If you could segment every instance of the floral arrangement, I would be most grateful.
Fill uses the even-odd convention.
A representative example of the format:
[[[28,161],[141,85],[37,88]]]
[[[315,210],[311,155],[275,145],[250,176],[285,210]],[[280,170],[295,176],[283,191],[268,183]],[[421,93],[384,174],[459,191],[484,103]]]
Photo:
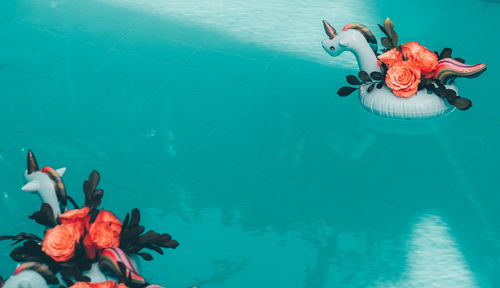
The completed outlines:
[[[49,268],[51,277],[46,277],[48,284],[57,284],[61,287],[69,286],[73,288],[109,288],[144,287],[149,285],[142,277],[138,276],[134,268],[130,268],[131,263],[121,263],[120,258],[129,260],[127,255],[136,254],[148,262],[153,259],[152,255],[143,250],[149,249],[163,255],[163,248],[175,248],[180,244],[167,233],[160,234],[151,230],[146,232],[144,227],[140,225],[140,209],[134,209],[121,221],[110,211],[99,209],[104,190],[97,188],[100,178],[99,173],[94,170],[83,184],[85,199],[84,205],[80,208],[70,196],[64,195],[73,205],[75,209],[67,210],[56,218],[50,205],[43,203],[40,210],[29,217],[38,223],[47,227],[43,238],[25,232],[14,236],[0,236],[0,240],[13,240],[15,244],[23,244],[14,248],[10,254],[11,258],[19,262],[35,263]],[[107,267],[111,270],[117,268],[115,275],[120,275],[117,282],[111,281],[99,283],[90,283],[91,279],[82,273],[89,270],[100,259],[99,268]],[[109,265],[102,261],[106,252],[111,259],[116,255],[118,260]],[[61,283],[54,275],[59,272],[64,283]],[[112,266],[117,263],[117,267]]]
[[[391,21],[388,17],[379,27],[386,36],[381,38],[381,42],[384,47],[382,54],[376,53],[378,65],[381,71],[372,72],[360,71],[357,77],[353,75],[346,76],[348,83],[352,85],[369,85],[366,91],[371,92],[375,87],[379,89],[386,85],[396,97],[411,98],[418,90],[425,89],[430,93],[434,93],[438,96],[445,99],[452,105],[462,110],[468,110],[472,105],[469,99],[458,96],[455,90],[446,88],[445,84],[451,84],[457,76],[473,78],[482,73],[486,68],[485,64],[471,65],[465,65],[465,60],[461,58],[451,58],[452,48],[444,48],[440,53],[431,51],[414,40],[404,44],[398,44],[399,38]],[[337,94],[343,97],[348,95],[359,88],[346,86],[339,89]]]

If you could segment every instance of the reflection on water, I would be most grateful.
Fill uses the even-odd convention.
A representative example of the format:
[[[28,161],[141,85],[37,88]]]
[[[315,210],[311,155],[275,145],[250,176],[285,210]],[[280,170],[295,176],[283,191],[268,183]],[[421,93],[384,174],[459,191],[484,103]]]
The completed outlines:
[[[334,60],[326,56],[319,42],[325,37],[321,24],[321,19],[331,19],[330,22],[339,30],[346,24],[354,21],[364,23],[373,28],[375,23],[373,13],[377,9],[372,1],[350,0],[329,1],[325,0],[311,1],[294,1],[280,0],[276,1],[256,0],[249,1],[243,0],[217,0],[213,1],[179,0],[170,1],[154,0],[99,0],[104,2],[131,8],[144,10],[151,13],[178,18],[183,21],[205,26],[207,29],[220,31],[235,37],[242,41],[255,43],[264,47],[284,52],[291,52],[297,56],[315,60],[324,63],[329,62],[354,68],[357,67],[353,55],[344,55]]]
[[[450,234],[449,227],[440,217],[432,215],[427,215],[422,217],[418,223],[414,225],[408,244],[407,267],[401,280],[396,283],[378,285],[378,287],[443,287],[470,288],[479,287],[476,282],[460,251],[456,242]]]

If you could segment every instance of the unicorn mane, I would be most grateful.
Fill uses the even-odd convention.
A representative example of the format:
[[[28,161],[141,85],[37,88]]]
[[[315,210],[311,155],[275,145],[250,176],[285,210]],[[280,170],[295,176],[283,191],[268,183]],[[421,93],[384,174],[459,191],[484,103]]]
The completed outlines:
[[[49,267],[43,264],[36,262],[27,262],[18,266],[13,275],[15,276],[24,271],[30,271],[28,270],[34,271],[38,273],[45,279],[48,284],[55,284],[59,283],[58,279],[56,277],[50,269]]]
[[[349,29],[353,29],[359,31],[365,38],[374,52],[377,52],[378,48],[377,41],[375,37],[371,31],[365,26],[362,24],[353,22],[346,25],[341,31],[345,31]]]

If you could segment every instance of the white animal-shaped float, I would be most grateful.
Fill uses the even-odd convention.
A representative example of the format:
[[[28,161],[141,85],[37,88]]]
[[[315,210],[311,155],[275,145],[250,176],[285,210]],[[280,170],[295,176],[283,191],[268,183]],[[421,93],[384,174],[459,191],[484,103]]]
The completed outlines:
[[[383,26],[379,25],[387,37],[382,38],[382,43],[387,49],[384,54],[377,54],[378,47],[376,38],[366,26],[358,23],[351,23],[345,26],[341,32],[337,32],[327,21],[322,21],[328,38],[322,42],[323,49],[330,55],[335,57],[346,51],[352,52],[357,60],[360,72],[358,75],[360,80],[351,75],[347,79],[350,85],[359,85],[359,100],[363,107],[377,115],[390,118],[411,119],[427,118],[445,115],[457,108],[464,110],[470,108],[471,104],[470,100],[458,96],[458,90],[452,83],[456,77],[475,78],[487,69],[485,64],[472,65],[464,65],[462,59],[451,59],[451,49],[447,48],[439,56],[415,42],[402,45],[397,45],[398,37],[393,28],[392,23],[388,17]],[[339,89],[339,95],[346,96],[357,89],[349,87]],[[389,62],[398,62],[399,70],[390,70],[397,65],[391,66]],[[412,93],[402,96],[395,93],[403,91]],[[396,87],[388,88],[389,84],[395,84]],[[413,66],[421,68],[414,70]],[[405,72],[405,66],[409,67]],[[405,86],[411,86],[411,90]]]
[[[26,183],[21,190],[38,193],[43,203],[41,210],[29,217],[41,224],[46,225],[48,229],[45,234],[45,239],[24,232],[14,236],[0,236],[0,240],[13,240],[24,245],[16,247],[10,255],[14,260],[22,262],[11,276],[2,284],[2,288],[41,288],[70,286],[76,282],[93,283],[100,283],[111,281],[122,283],[128,287],[161,288],[161,286],[150,284],[140,275],[140,263],[138,254],[147,260],[152,260],[152,255],[138,251],[143,248],[149,248],[162,254],[162,248],[176,248],[179,244],[167,234],[159,234],[150,230],[144,234],[144,227],[139,225],[139,209],[132,210],[131,217],[127,216],[122,224],[109,212],[104,216],[108,218],[112,217],[119,225],[121,231],[119,235],[115,235],[120,241],[120,245],[109,245],[103,249],[100,245],[92,258],[87,258],[86,247],[87,236],[93,232],[93,226],[103,212],[96,209],[100,204],[103,193],[103,189],[96,189],[99,182],[99,172],[93,171],[90,175],[88,180],[84,182],[85,206],[81,209],[66,210],[68,200],[76,206],[74,200],[67,195],[62,178],[67,168],[54,169],[48,166],[40,169],[34,155],[30,149],[28,153],[28,167],[24,174]],[[83,215],[86,222],[84,235],[74,243],[75,251],[71,258],[62,261],[54,255],[46,254],[43,245],[50,230],[66,224],[61,218],[67,216],[74,217],[83,211],[89,211],[87,215]],[[104,219],[103,223],[107,224],[108,219]],[[104,230],[112,229],[105,226]],[[92,242],[92,236],[88,241]]]

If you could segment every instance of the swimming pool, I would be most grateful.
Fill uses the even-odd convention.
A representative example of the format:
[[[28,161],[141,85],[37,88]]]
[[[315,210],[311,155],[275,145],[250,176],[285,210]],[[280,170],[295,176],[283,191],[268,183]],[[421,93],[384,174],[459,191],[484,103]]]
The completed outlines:
[[[13,0],[0,2],[0,181],[1,235],[27,230],[42,233],[41,228],[26,219],[41,204],[21,189],[27,149],[34,149],[40,162],[69,168],[64,177],[68,192],[81,202],[82,182],[94,168],[100,171],[105,195],[103,206],[121,216],[140,205],[144,221],[152,229],[169,231],[182,245],[150,263],[143,263],[144,276],[170,287],[500,287],[500,242],[498,169],[500,136],[499,100],[495,82],[500,62],[497,52],[496,18],[500,11],[499,1],[419,1],[418,6],[401,1],[256,1],[70,0]],[[375,24],[390,16],[402,41],[416,40],[435,50],[453,46],[454,54],[472,63],[487,63],[488,71],[479,79],[458,81],[461,93],[472,100],[475,106],[466,112],[456,111],[449,117],[418,122],[397,122],[376,118],[363,110],[354,96],[342,98],[334,94],[356,67],[351,54],[333,59],[323,52],[320,41],[325,37],[321,22],[323,18],[338,26],[355,21],[367,24],[381,38]],[[15,262],[2,256],[0,274],[5,277],[13,273]],[[3,256],[10,250],[9,243],[0,243]]]

